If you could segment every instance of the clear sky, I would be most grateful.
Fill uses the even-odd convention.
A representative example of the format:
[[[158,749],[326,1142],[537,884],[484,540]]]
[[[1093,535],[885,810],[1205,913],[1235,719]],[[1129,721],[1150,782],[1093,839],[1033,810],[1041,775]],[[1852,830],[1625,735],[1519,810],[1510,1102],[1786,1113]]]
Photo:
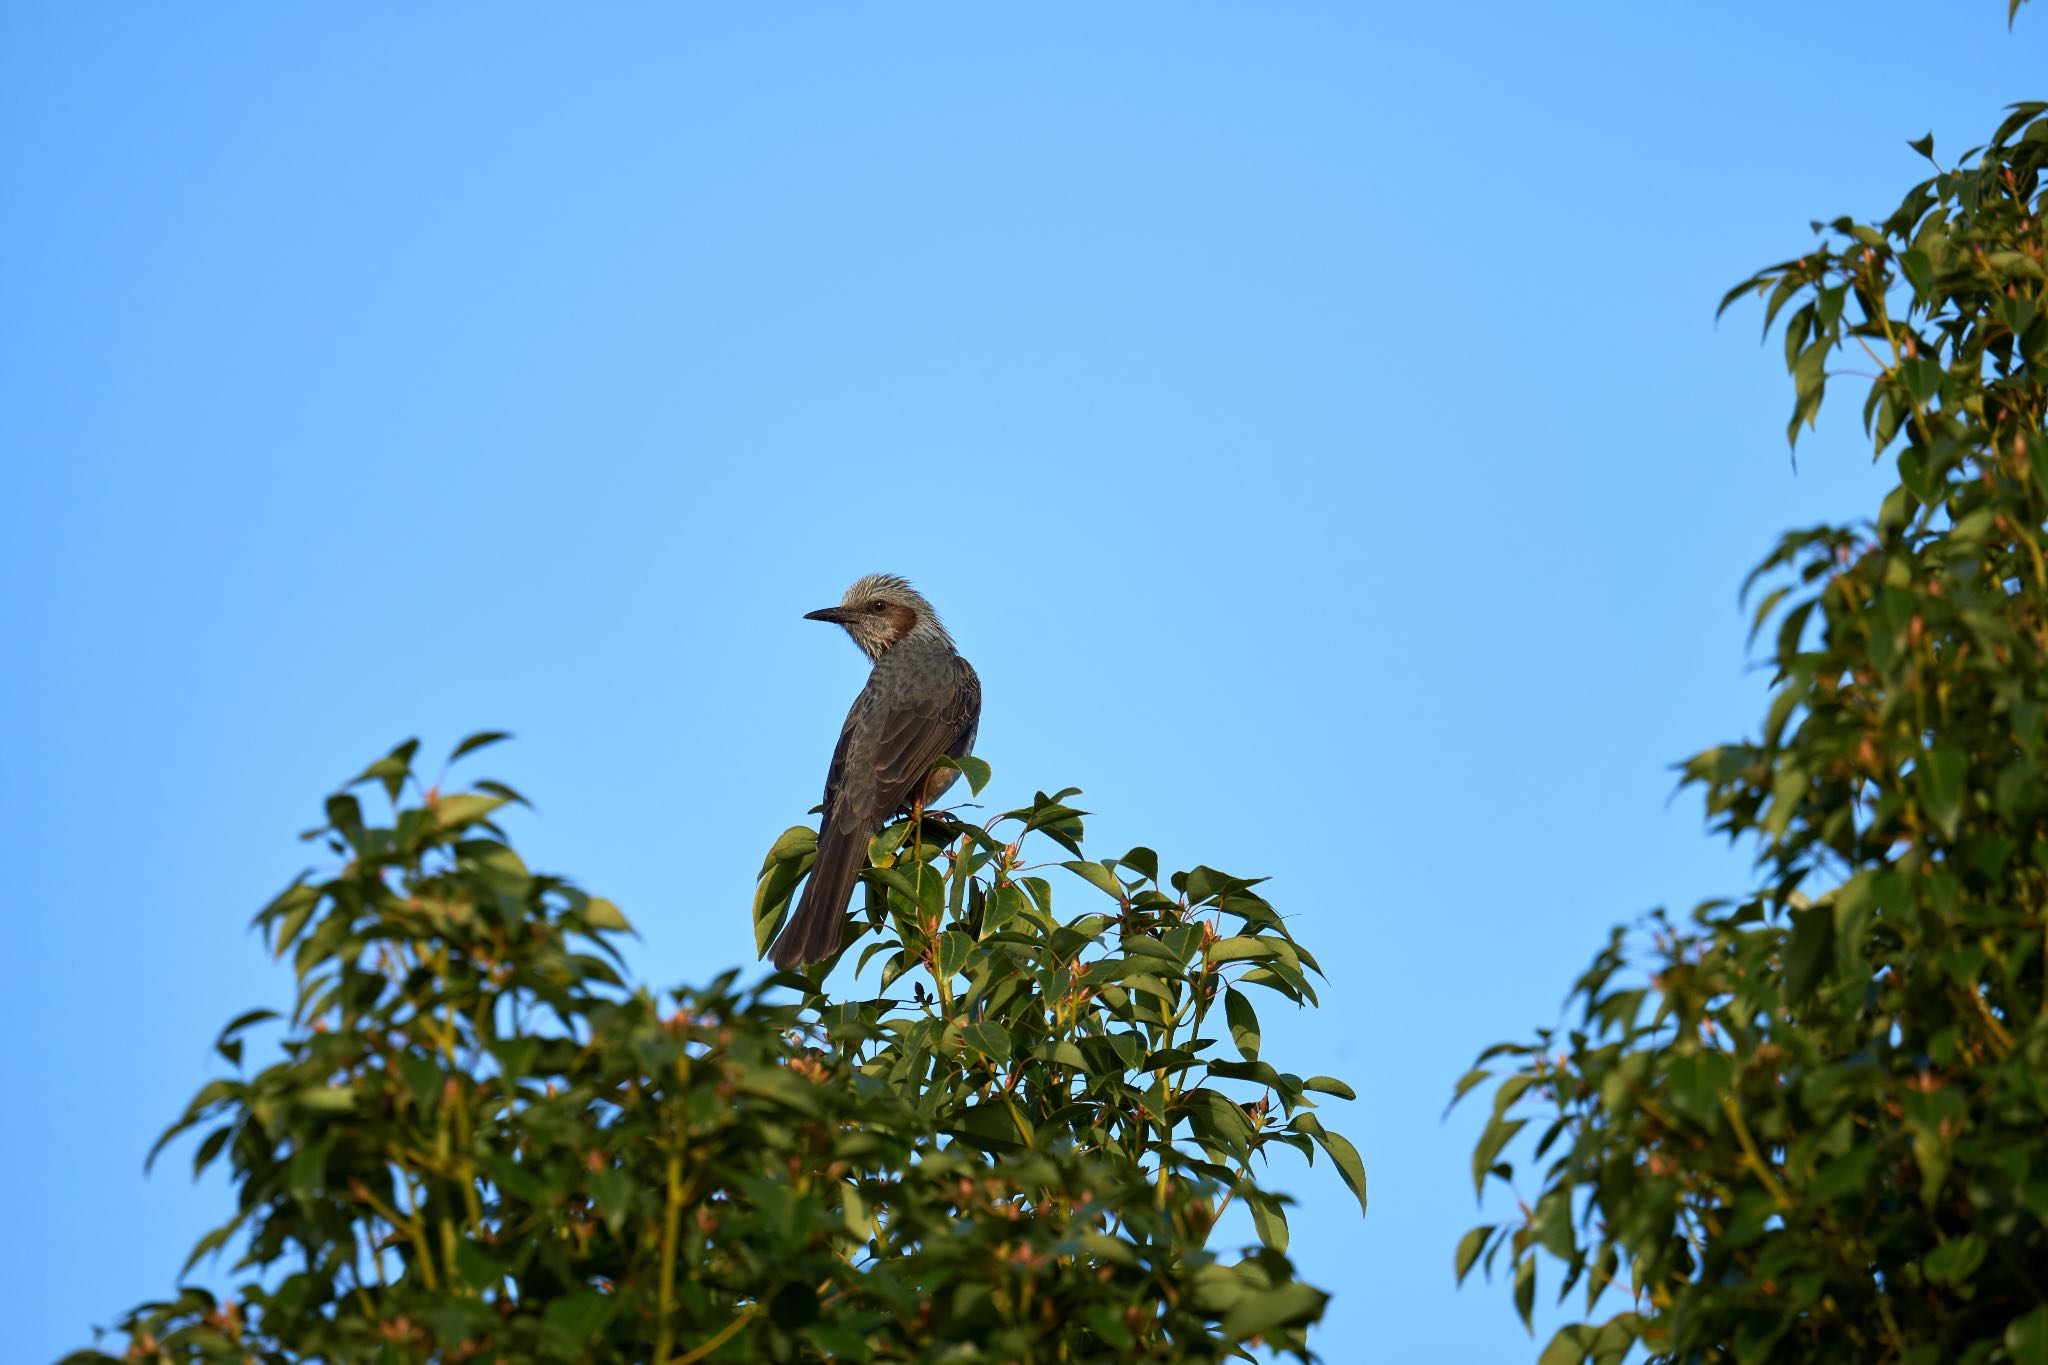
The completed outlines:
[[[1479,1047],[1547,1022],[1612,923],[1743,887],[1746,858],[1713,845],[1667,765],[1762,715],[1735,589],[1780,529],[1875,511],[1849,399],[1792,469],[1782,435],[1791,393],[1753,307],[1712,320],[1726,285],[1803,247],[1809,218],[1886,212],[1923,167],[1904,142],[1932,129],[1945,156],[1983,138],[2007,101],[2042,95],[2043,14],[2006,33],[2003,3],[929,6],[10,4],[0,9],[0,844],[6,867],[0,1151],[12,1231],[0,1249],[11,1359],[48,1360],[172,1278],[227,1194],[183,1174],[188,1145],[143,1179],[147,1146],[212,1070],[218,1024],[288,992],[246,923],[300,865],[321,795],[402,737],[516,730],[482,767],[537,798],[513,831],[532,861],[617,899],[641,928],[636,975],[665,985],[753,959],[747,905],[762,851],[811,806],[862,661],[836,632],[798,619],[868,569],[905,572],[930,594],[983,678],[995,802],[1081,785],[1094,844],[1257,875],[1331,973],[1320,1013],[1267,1018],[1267,1058],[1353,1080],[1361,1099],[1325,1112],[1365,1153],[1374,1205],[1363,1222],[1332,1172],[1287,1169],[1301,1272],[1337,1293],[1319,1345],[1329,1361],[1533,1361],[1502,1285],[1452,1288],[1451,1251],[1476,1214],[1467,1171],[1477,1111],[1439,1119],[1451,1086]]]

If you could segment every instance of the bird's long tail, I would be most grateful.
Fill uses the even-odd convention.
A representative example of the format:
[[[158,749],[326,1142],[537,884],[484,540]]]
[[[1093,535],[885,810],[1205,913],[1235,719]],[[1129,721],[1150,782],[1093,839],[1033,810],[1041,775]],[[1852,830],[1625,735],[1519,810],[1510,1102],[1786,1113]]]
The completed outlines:
[[[843,928],[844,912],[867,852],[868,839],[864,834],[828,827],[821,837],[816,857],[796,910],[774,945],[773,960],[778,969],[788,969],[829,959],[839,950]]]

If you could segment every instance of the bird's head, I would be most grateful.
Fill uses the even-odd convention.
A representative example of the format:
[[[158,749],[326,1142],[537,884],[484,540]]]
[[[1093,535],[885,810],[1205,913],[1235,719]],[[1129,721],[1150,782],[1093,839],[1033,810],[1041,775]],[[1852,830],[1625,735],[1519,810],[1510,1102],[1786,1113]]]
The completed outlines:
[[[839,623],[869,659],[878,659],[882,653],[906,638],[934,638],[950,644],[949,636],[928,601],[903,578],[888,574],[870,574],[856,581],[847,591],[840,605],[807,613],[805,619]]]

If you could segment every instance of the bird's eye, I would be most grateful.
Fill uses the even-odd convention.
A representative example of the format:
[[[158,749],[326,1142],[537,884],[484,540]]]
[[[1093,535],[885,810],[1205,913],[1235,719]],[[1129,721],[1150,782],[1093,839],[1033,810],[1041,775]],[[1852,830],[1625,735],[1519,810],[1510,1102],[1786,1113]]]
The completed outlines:
[[[886,603],[881,599],[874,599],[869,605],[871,611],[878,612],[884,611],[886,607]]]

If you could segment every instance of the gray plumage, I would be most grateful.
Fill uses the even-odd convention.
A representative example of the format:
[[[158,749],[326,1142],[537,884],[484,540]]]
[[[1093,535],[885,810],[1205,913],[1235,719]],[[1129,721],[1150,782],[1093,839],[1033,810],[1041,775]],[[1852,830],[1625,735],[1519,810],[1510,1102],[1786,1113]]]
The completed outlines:
[[[869,679],[847,715],[826,780],[817,856],[795,911],[773,946],[775,966],[785,969],[828,959],[839,950],[846,907],[875,830],[897,811],[930,805],[958,778],[955,769],[932,767],[941,756],[964,757],[972,751],[981,705],[981,687],[975,671],[959,654],[934,609],[904,578],[871,574],[853,583],[839,606],[809,613],[805,618],[840,623],[873,664]]]

